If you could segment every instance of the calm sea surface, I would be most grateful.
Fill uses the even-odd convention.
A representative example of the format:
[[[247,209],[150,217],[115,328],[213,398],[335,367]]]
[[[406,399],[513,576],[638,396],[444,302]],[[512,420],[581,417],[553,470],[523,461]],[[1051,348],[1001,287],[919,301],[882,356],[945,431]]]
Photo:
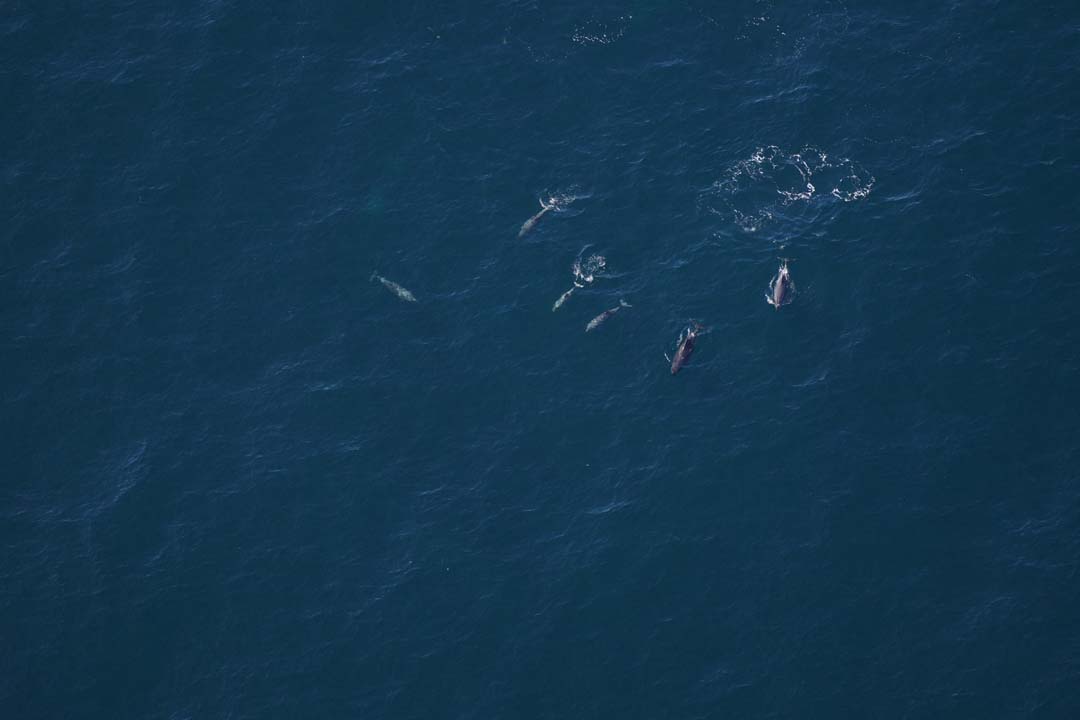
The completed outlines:
[[[11,718],[555,718],[1080,718],[1080,218],[1080,8],[1074,3],[761,1],[489,2],[167,3],[0,3],[0,343],[0,647],[0,715]],[[666,357],[691,321],[705,326],[688,364],[673,378]],[[795,296],[778,312],[764,300],[781,258],[789,258]],[[597,254],[607,263],[577,288],[571,265]],[[623,300],[630,304],[586,334],[586,322]],[[405,302],[372,273],[412,292]],[[558,205],[518,233],[551,197]]]

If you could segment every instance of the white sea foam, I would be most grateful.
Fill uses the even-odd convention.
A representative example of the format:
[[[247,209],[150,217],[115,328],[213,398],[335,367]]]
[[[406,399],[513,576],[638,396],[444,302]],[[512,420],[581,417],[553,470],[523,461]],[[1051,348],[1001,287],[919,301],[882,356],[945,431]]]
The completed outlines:
[[[788,152],[774,145],[755,148],[749,156],[730,165],[724,173],[703,195],[703,202],[710,211],[727,219],[746,232],[755,232],[771,220],[780,209],[805,203],[827,202],[833,198],[849,202],[868,197],[876,179],[858,163],[847,158],[833,157],[816,147],[808,146],[794,152]]]
[[[611,22],[590,21],[576,27],[571,35],[571,40],[577,44],[584,46],[595,45],[608,45],[621,38],[625,34],[633,15],[624,15]]]

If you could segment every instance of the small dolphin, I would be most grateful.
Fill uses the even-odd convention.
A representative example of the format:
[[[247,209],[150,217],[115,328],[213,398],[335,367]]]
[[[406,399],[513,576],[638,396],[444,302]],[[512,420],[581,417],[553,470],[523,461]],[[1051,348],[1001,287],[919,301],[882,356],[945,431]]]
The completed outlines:
[[[591,320],[586,326],[585,331],[588,332],[593,330],[617,312],[624,307],[633,307],[620,298],[619,305],[610,309],[606,310]]]
[[[573,286],[561,295],[554,304],[552,308],[553,312],[557,310],[566,302],[576,289],[584,287],[584,286],[575,280]]]
[[[604,268],[607,260],[601,255],[593,255],[588,258],[583,266],[579,255],[571,267],[571,271],[574,277],[573,286],[561,295],[551,308],[553,312],[557,310],[566,302],[576,289],[584,287],[588,283],[592,283],[596,278],[596,273]],[[589,246],[586,245],[582,252]]]
[[[671,360],[671,374],[674,375],[687,363],[694,349],[697,336],[703,328],[699,323],[695,322],[680,335],[674,359]]]
[[[408,302],[418,302],[417,299],[411,292],[400,285],[382,276],[377,274],[377,272],[373,272],[370,279],[372,281],[377,279],[388,289],[393,292],[401,299]]]
[[[790,303],[795,290],[795,286],[791,280],[788,266],[789,260],[781,257],[781,263],[776,276],[771,281],[769,287],[769,292],[766,296],[766,301],[778,310],[782,305]]]
[[[542,209],[536,214],[524,222],[520,230],[518,237],[522,237],[534,228],[541,218],[549,211],[558,207],[556,200],[553,198],[549,198],[546,204],[542,199],[540,202]]]

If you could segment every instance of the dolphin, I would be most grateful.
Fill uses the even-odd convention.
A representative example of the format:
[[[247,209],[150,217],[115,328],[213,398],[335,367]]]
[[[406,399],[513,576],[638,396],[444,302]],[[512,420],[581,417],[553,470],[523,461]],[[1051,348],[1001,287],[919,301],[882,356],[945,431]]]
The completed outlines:
[[[671,375],[677,374],[688,361],[694,349],[696,339],[703,327],[699,323],[695,322],[680,335],[675,355],[671,362]]]
[[[575,280],[572,287],[563,293],[554,304],[552,308],[553,312],[557,310],[566,302],[576,289],[584,287],[584,286]]]
[[[586,283],[592,283],[595,279],[595,274],[606,266],[606,259],[599,255],[593,255],[588,258],[583,268],[580,256],[573,263],[571,270],[574,278],[572,287],[562,294],[553,305],[552,312],[556,311],[566,302],[576,289],[584,287]],[[586,245],[582,252],[590,246]]]
[[[624,307],[633,307],[620,298],[619,305],[610,309],[606,310],[592,319],[586,326],[585,331],[589,332],[593,330],[617,312]]]
[[[417,298],[411,292],[395,282],[388,279],[380,275],[373,271],[370,280],[373,281],[377,279],[388,289],[397,295],[401,299],[408,302],[417,303]]]
[[[558,207],[554,198],[549,198],[547,204],[542,199],[540,202],[542,209],[537,213],[524,222],[519,232],[518,238],[523,236],[533,229],[542,217],[549,211]]]
[[[796,288],[790,278],[790,274],[788,265],[789,259],[781,258],[781,264],[776,275],[771,281],[769,287],[769,292],[766,296],[766,301],[771,305],[778,310],[781,306],[790,302]]]

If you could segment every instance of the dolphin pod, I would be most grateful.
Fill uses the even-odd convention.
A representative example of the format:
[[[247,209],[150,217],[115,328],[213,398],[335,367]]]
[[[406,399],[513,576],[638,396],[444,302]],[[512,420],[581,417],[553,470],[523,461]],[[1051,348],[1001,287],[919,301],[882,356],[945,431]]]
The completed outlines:
[[[765,296],[766,302],[778,310],[783,306],[792,303],[796,290],[790,274],[790,258],[780,258],[780,264],[775,275],[769,282],[769,289]],[[590,256],[583,266],[580,255],[572,267],[573,283],[554,303],[552,311],[558,310],[575,291],[593,282],[596,274],[605,267],[605,257],[597,255]],[[688,363],[696,345],[696,341],[705,328],[694,320],[679,334],[673,358],[665,355],[670,363],[670,373],[675,376]],[[415,303],[419,302],[413,293],[399,284],[372,271],[370,281],[378,280],[385,287],[403,301]],[[553,197],[546,201],[540,200],[541,210],[524,222],[519,232],[519,238],[532,230],[547,212],[559,209],[558,201]],[[621,298],[619,304],[604,311],[590,320],[585,327],[585,332],[593,331],[622,309],[633,307]]]

